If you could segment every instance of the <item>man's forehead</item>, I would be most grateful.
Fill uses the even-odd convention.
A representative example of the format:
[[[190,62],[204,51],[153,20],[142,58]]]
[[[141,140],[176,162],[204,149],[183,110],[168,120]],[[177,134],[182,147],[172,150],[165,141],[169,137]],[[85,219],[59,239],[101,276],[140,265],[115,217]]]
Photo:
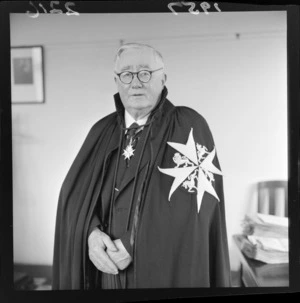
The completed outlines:
[[[154,53],[155,52],[150,49],[130,49],[126,50],[121,54],[117,64],[118,69],[125,70],[127,70],[135,68],[139,69],[144,68],[153,68],[156,64],[156,57]]]

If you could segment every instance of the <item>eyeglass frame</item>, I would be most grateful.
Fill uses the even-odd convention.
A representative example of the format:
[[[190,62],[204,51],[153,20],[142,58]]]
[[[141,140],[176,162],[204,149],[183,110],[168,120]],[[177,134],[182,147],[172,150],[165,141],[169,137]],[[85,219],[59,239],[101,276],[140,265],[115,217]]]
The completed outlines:
[[[164,67],[161,67],[161,68],[154,70],[151,71],[147,70],[141,70],[137,72],[125,71],[124,71],[120,73],[116,73],[115,71],[115,73],[123,84],[131,84],[136,74],[138,80],[142,83],[146,83],[150,82],[150,81],[152,77],[152,73],[153,73],[160,70],[164,69]],[[121,79],[120,75],[123,73],[127,73],[126,72],[131,74],[132,76],[132,80],[128,83],[124,83]],[[141,81],[138,75],[141,72],[145,72],[145,71],[150,73],[150,77],[148,81],[146,82]]]

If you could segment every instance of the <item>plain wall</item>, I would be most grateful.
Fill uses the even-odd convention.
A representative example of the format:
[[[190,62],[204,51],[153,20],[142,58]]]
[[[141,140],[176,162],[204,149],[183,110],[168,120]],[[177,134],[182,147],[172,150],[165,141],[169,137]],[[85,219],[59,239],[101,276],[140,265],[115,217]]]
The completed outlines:
[[[89,129],[98,120],[114,110],[113,95],[116,91],[113,75],[113,58],[122,38],[126,43],[135,41],[148,43],[160,50],[164,57],[168,79],[166,84],[169,91],[169,98],[174,104],[192,107],[205,117],[213,133],[222,170],[224,174],[224,186],[228,235],[232,270],[238,266],[232,247],[232,235],[241,231],[241,222],[246,212],[256,210],[254,186],[258,181],[276,179],[287,179],[287,87],[286,12],[248,12],[244,13],[215,13],[194,15],[188,14],[96,14],[82,14],[78,16],[54,15],[42,15],[34,19],[22,14],[11,14],[11,46],[40,45],[44,46],[45,104],[12,105],[13,151],[13,217],[14,261],[18,263],[52,265],[54,233],[57,202],[61,184]]]

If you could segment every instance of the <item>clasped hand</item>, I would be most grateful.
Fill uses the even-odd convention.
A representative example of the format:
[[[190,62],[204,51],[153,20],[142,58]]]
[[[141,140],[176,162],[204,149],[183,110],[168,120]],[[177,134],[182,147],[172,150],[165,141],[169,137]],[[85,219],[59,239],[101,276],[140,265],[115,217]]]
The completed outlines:
[[[89,257],[91,261],[96,267],[100,271],[111,274],[118,274],[118,270],[122,270],[128,267],[132,260],[130,254],[128,253],[121,240],[119,239],[112,241],[110,237],[99,229],[95,228],[91,233],[88,238]]]

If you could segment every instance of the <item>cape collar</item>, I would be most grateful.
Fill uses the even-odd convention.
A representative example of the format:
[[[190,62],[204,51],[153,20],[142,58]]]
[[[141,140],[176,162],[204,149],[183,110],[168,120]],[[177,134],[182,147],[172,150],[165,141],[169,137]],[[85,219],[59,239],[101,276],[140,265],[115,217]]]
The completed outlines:
[[[166,98],[168,94],[168,90],[166,86],[165,85],[162,91],[161,96],[159,101],[151,112],[150,114],[150,118],[155,115],[155,116],[160,114],[162,112],[163,106],[165,103],[167,99]],[[118,116],[118,118],[119,122],[123,125],[125,125],[124,118],[124,113],[125,109],[121,100],[119,93],[116,93],[114,96],[115,105]]]

